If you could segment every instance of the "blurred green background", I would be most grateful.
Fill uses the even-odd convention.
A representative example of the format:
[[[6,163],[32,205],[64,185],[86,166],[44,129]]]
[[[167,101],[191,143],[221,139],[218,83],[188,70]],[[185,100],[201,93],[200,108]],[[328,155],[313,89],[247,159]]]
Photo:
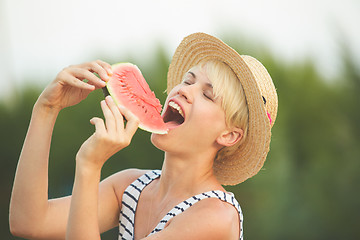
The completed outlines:
[[[341,44],[339,58],[343,67],[337,76],[329,79],[318,73],[311,58],[288,63],[277,58],[264,47],[252,45],[240,38],[228,38],[224,37],[224,41],[243,54],[249,54],[260,60],[267,68],[277,88],[279,100],[278,116],[274,127],[270,153],[263,169],[256,176],[237,186],[226,188],[234,193],[242,207],[244,215],[244,235],[247,240],[264,239],[311,239],[315,240],[344,239],[360,239],[360,187],[360,108],[360,72],[352,54],[345,44]],[[49,197],[53,198],[70,194],[74,177],[74,157],[81,144],[91,135],[94,129],[88,120],[94,116],[102,116],[99,103],[103,96],[99,89],[77,106],[62,110],[55,127],[51,151],[49,175]],[[10,235],[8,224],[8,207],[16,166],[29,121],[33,104],[44,86],[27,85],[17,89],[10,96],[0,101],[0,141],[1,163],[0,186],[2,194],[1,200],[0,239],[17,239]],[[152,169],[161,168],[163,153],[151,145],[149,133],[138,130],[130,146],[114,156],[107,162],[102,171],[102,179],[120,170],[132,167]],[[160,44],[158,50],[145,65],[135,58],[127,57],[123,60],[138,64],[149,84],[159,99],[164,103],[167,71],[170,59],[165,49]],[[111,63],[119,62],[118,57],[94,55],[94,59],[100,58]],[[104,233],[102,239],[117,239],[117,229]]]

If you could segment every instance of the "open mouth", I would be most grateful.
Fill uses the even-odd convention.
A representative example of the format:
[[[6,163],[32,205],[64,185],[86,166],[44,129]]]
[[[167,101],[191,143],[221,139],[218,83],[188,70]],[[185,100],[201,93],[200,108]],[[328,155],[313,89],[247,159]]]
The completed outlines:
[[[179,105],[173,101],[168,102],[168,106],[163,116],[163,119],[169,129],[172,129],[182,124],[184,121],[185,120],[183,111]]]

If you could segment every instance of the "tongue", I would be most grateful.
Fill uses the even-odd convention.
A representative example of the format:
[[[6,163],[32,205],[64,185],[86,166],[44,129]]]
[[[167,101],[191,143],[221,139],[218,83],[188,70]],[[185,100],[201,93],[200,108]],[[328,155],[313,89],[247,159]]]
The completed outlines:
[[[170,130],[171,129],[173,129],[179,126],[179,123],[175,121],[170,121],[165,123],[166,127]]]

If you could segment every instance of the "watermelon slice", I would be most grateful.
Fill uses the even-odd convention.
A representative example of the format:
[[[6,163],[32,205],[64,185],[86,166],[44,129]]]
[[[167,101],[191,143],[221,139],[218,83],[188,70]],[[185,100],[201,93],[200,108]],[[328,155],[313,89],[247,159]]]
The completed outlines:
[[[111,95],[117,105],[125,107],[139,119],[139,128],[149,132],[160,134],[166,134],[168,130],[161,116],[162,107],[159,101],[151,90],[138,67],[136,65],[129,63],[120,63],[112,65],[113,74],[103,90],[105,95]]]

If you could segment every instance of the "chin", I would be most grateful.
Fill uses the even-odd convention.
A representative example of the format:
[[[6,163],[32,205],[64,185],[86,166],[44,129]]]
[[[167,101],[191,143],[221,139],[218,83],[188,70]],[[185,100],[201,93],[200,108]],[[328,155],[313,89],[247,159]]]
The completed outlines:
[[[165,135],[161,134],[152,133],[150,139],[152,144],[157,148],[163,151],[165,151],[165,149],[161,146],[167,141],[164,138],[164,137],[166,134]]]
[[[181,150],[183,146],[180,142],[181,137],[175,135],[170,132],[167,134],[160,134],[152,133],[150,139],[153,145],[160,150],[167,152],[179,151],[179,146],[181,146]]]

